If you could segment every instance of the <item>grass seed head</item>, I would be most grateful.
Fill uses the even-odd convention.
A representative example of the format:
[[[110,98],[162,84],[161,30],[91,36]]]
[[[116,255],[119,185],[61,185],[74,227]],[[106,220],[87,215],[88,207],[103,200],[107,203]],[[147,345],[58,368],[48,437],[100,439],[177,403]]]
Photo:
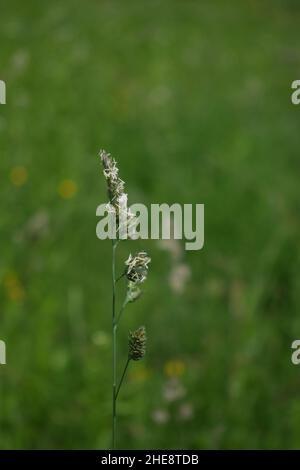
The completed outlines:
[[[131,359],[135,361],[142,359],[145,355],[146,351],[146,340],[147,342],[146,334],[146,330],[144,326],[141,326],[141,327],[134,331],[129,333],[129,354],[128,352],[129,359]]]

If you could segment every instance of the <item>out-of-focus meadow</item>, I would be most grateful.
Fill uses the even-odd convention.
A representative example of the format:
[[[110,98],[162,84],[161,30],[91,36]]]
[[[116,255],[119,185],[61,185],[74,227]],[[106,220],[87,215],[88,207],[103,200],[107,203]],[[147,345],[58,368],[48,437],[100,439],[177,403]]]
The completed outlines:
[[[126,356],[128,330],[145,323],[149,339],[146,360],[132,366],[119,403],[119,448],[300,448],[300,377],[298,368],[290,363],[292,341],[300,337],[299,295],[299,107],[291,105],[291,82],[300,77],[299,1],[261,0],[202,1],[156,0],[75,1],[0,0],[0,78],[7,83],[7,104],[0,107],[0,160],[1,182],[0,338],[7,344],[7,365],[0,367],[0,448],[106,448],[110,446],[111,410],[111,307],[110,242],[96,239],[96,206],[106,200],[106,190],[97,153],[103,147],[117,158],[131,203],[205,203],[205,248],[199,252],[185,252],[181,243],[151,241],[122,243],[119,249],[119,272],[129,252],[141,248],[151,253],[152,263],[142,299],[128,308],[120,332],[120,365]]]

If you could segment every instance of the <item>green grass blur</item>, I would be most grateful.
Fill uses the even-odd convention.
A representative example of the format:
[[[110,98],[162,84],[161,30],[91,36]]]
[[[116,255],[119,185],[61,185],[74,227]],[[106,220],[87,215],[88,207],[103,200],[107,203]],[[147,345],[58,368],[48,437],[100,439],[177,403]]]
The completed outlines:
[[[96,240],[96,206],[106,200],[106,191],[97,153],[103,147],[117,158],[131,203],[205,203],[205,248],[199,252],[184,252],[176,263],[171,254],[178,246],[163,246],[155,241],[124,242],[120,245],[118,271],[131,250],[146,249],[153,259],[143,297],[127,310],[120,332],[120,368],[125,360],[128,330],[145,323],[148,331],[148,350],[145,362],[133,364],[120,396],[118,442],[119,448],[237,448],[300,448],[300,372],[290,361],[292,341],[300,337],[299,218],[299,107],[291,105],[291,81],[300,78],[300,5],[297,0],[206,1],[186,0],[70,1],[0,0],[0,78],[7,83],[7,104],[0,107],[0,170],[1,174],[0,223],[0,339],[7,341],[7,365],[0,367],[0,449],[85,448],[109,448],[111,435],[111,310],[110,242]]]

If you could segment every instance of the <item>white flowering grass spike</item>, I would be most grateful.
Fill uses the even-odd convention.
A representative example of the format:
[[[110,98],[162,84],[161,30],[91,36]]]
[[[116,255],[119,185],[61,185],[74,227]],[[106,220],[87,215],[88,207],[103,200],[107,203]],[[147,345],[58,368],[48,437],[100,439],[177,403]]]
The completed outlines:
[[[117,409],[117,399],[130,361],[137,361],[144,357],[146,350],[146,335],[145,328],[141,327],[133,332],[129,332],[129,350],[123,373],[117,386],[117,357],[116,353],[117,345],[117,332],[120,321],[125,308],[129,304],[139,299],[142,293],[139,285],[145,281],[147,277],[149,264],[151,259],[145,251],[139,252],[133,256],[131,254],[125,263],[125,270],[121,276],[116,277],[116,249],[119,242],[123,237],[124,231],[130,231],[130,234],[134,234],[136,221],[135,216],[127,206],[128,197],[124,190],[126,184],[119,178],[119,170],[116,162],[107,151],[101,150],[99,154],[103,168],[103,173],[106,180],[109,200],[106,206],[107,212],[116,218],[116,236],[112,241],[112,328],[113,348],[113,389],[112,412],[112,448],[116,449]],[[119,312],[117,312],[116,295],[117,281],[126,275],[128,282],[126,294]]]

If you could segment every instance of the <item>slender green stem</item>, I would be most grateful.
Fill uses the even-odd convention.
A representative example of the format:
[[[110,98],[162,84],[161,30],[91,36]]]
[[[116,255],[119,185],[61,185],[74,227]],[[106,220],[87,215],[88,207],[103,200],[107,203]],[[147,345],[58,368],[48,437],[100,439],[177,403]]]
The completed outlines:
[[[116,392],[115,399],[117,400],[118,395],[121,387],[127,370],[130,360],[130,358],[128,357],[121,379]]]
[[[112,423],[112,446],[114,450],[116,447],[117,417],[116,402],[117,373],[117,340],[116,336],[117,334],[116,311],[116,306],[115,308],[116,300],[116,287],[115,264],[117,240],[113,240],[112,243],[112,325],[113,347],[113,381],[112,400],[113,404],[112,415],[113,422]]]

